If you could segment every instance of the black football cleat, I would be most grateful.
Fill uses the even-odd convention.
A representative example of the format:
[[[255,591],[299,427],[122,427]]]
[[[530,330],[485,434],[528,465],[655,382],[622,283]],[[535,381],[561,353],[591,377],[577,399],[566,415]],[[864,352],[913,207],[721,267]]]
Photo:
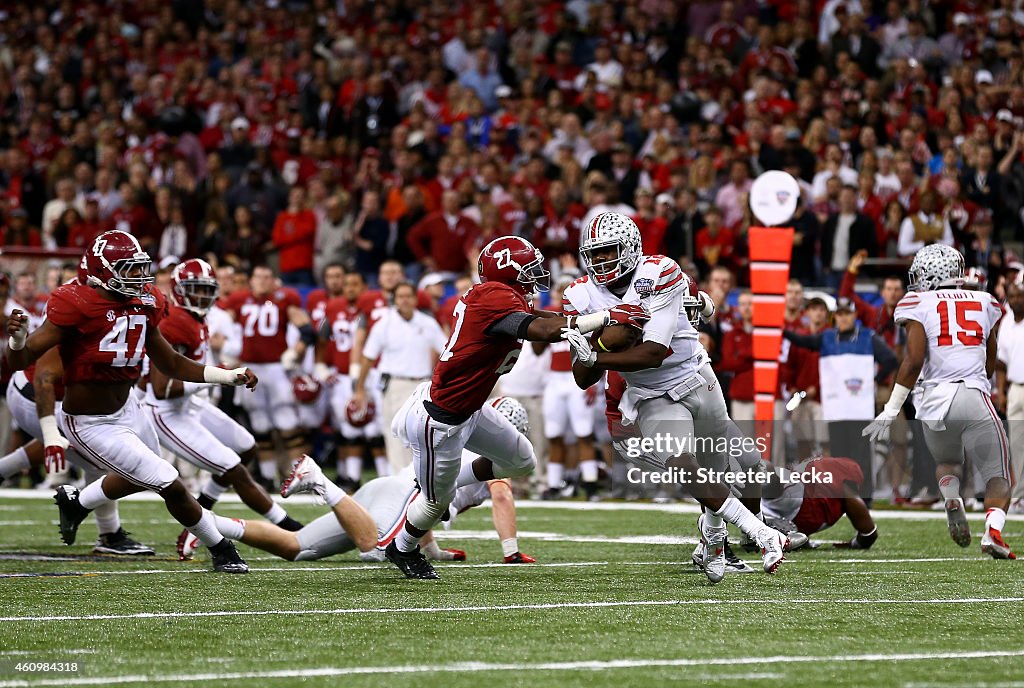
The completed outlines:
[[[117,555],[155,555],[155,550],[129,537],[129,533],[120,527],[116,532],[100,534],[94,547],[93,552]]]
[[[433,567],[421,552],[419,546],[413,552],[403,552],[398,549],[393,540],[385,550],[385,557],[399,568],[408,579],[438,580],[440,577]]]
[[[233,543],[225,537],[217,544],[209,548],[212,558],[213,567],[215,571],[219,572],[235,574],[243,574],[249,572],[249,567],[239,554]]]
[[[62,485],[56,488],[54,500],[59,510],[59,529],[62,541],[68,545],[74,544],[78,527],[90,511],[82,507],[79,501],[79,490],[71,485]]]

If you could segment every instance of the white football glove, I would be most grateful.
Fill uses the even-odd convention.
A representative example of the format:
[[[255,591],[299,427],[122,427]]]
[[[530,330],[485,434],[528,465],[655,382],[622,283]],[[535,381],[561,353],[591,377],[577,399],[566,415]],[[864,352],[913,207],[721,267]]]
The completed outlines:
[[[281,356],[280,361],[286,371],[292,371],[298,367],[300,355],[293,349],[289,348]]]
[[[703,291],[698,291],[698,299],[701,304],[701,309],[700,314],[706,321],[714,315],[716,310],[714,302],[710,295]]]
[[[893,410],[885,407],[878,415],[862,432],[862,436],[866,436],[872,441],[877,441],[886,434],[893,421],[899,415],[899,410]]]
[[[314,367],[313,377],[319,382],[323,384],[328,382],[333,376],[330,367],[326,364],[322,362],[317,362]]]
[[[568,341],[575,356],[585,367],[592,367],[596,361],[597,355],[592,348],[588,339],[584,334],[573,328],[562,328],[562,338]]]

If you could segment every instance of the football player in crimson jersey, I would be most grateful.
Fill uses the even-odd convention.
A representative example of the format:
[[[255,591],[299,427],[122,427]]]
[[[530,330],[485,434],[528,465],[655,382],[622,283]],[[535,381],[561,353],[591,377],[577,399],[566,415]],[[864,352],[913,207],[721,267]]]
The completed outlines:
[[[349,405],[353,397],[352,356],[354,337],[363,317],[358,304],[367,287],[361,273],[352,272],[344,275],[342,295],[327,302],[317,354],[317,377],[329,385],[329,402],[333,425],[339,432],[337,468],[339,483],[348,489],[358,489],[361,479],[363,458],[367,445],[371,447],[378,475],[389,475],[390,469],[377,419],[358,427],[349,422]]]
[[[588,274],[565,289],[563,309],[566,314],[589,313],[620,301],[649,305],[651,319],[645,326],[641,343],[620,352],[595,352],[586,337],[568,330],[566,337],[574,349],[573,373],[580,388],[592,386],[606,371],[619,371],[628,385],[619,405],[624,425],[636,424],[641,435],[646,438],[669,435],[689,444],[689,451],[665,450],[655,452],[645,466],[660,471],[677,467],[690,476],[701,476],[700,467],[727,470],[731,456],[720,448],[725,444],[741,449],[745,439],[730,418],[709,357],[699,341],[695,326],[699,318],[710,318],[714,313],[714,303],[669,257],[643,255],[640,228],[628,217],[612,211],[596,215],[584,229],[580,255]],[[765,525],[737,498],[730,495],[730,485],[714,481],[692,491],[705,510],[698,523],[707,555],[702,568],[712,583],[721,581],[726,571],[726,521],[733,523],[760,546],[765,572],[774,574],[783,560],[788,541],[785,535]],[[735,459],[742,469],[764,469],[759,452],[741,450]]]
[[[266,483],[273,483],[277,477],[278,459],[302,449],[305,441],[299,421],[292,383],[287,373],[297,368],[308,346],[316,344],[316,336],[307,313],[301,308],[301,296],[294,290],[277,286],[273,272],[267,266],[255,266],[252,271],[249,289],[233,292],[224,309],[242,326],[242,346],[240,361],[258,375],[263,383],[254,395],[242,395],[240,402],[249,414],[251,427],[256,437],[260,453],[260,472]],[[300,331],[300,340],[290,349],[287,343],[287,329],[290,322]],[[281,454],[275,450],[275,431],[285,449]]]
[[[410,578],[437,579],[437,574],[420,551],[419,539],[443,517],[459,486],[501,478],[529,475],[536,465],[533,446],[500,412],[484,403],[500,376],[510,371],[521,351],[522,340],[560,342],[564,328],[577,333],[589,333],[613,321],[641,328],[648,316],[643,306],[617,306],[585,316],[563,316],[533,309],[527,298],[537,289],[548,290],[550,274],[544,268],[544,257],[529,241],[512,235],[492,240],[480,254],[478,265],[481,282],[461,297],[454,311],[455,324],[430,381],[422,383],[395,416],[390,430],[412,448],[414,469],[423,493],[410,507],[405,525],[386,549],[386,556]],[[483,457],[462,467],[461,457],[465,448]]]
[[[1001,307],[990,293],[965,289],[965,260],[956,248],[936,243],[920,249],[910,266],[908,292],[895,307],[894,321],[906,329],[905,353],[888,402],[873,422],[862,432],[876,442],[896,418],[914,387],[920,380],[922,393],[914,402],[926,442],[936,461],[936,475],[945,506],[949,534],[960,547],[970,546],[971,536],[960,494],[960,474],[966,456],[985,483],[986,528],[981,540],[981,551],[997,559],[1016,559],[1001,534],[1010,500],[1012,479],[1008,438],[991,400],[991,382],[997,358],[995,327],[1002,316]]]
[[[26,315],[16,311],[6,325],[9,336],[8,362],[17,370],[26,368],[48,350],[58,345],[64,367],[65,399],[57,420],[63,433],[86,461],[109,474],[78,491],[72,486],[60,486],[57,493],[62,539],[72,545],[80,523],[92,509],[114,499],[148,489],[161,494],[171,515],[210,548],[215,570],[237,574],[249,571],[232,544],[218,533],[211,515],[188,493],[176,470],[159,456],[158,440],[150,424],[141,421],[141,406],[131,391],[141,372],[142,357],[148,352],[153,366],[173,378],[189,382],[256,386],[258,380],[251,370],[240,368],[228,371],[201,365],[174,351],[157,328],[166,311],[166,300],[152,288],[151,260],[131,234],[114,230],[98,236],[86,252],[87,284],[71,283],[57,288],[49,298],[46,321],[29,336]]]
[[[290,517],[255,481],[242,463],[242,458],[257,460],[255,440],[250,433],[200,394],[207,386],[173,379],[153,367],[147,389],[146,406],[162,445],[183,459],[212,474],[197,499],[204,509],[210,509],[228,487],[232,487],[246,505],[272,522],[288,530],[297,530],[303,526]],[[191,259],[176,266],[171,274],[172,303],[159,325],[160,332],[174,349],[195,362],[206,360],[209,338],[205,316],[217,299],[219,288],[212,266],[200,259]],[[186,529],[179,538],[179,543],[189,534]]]

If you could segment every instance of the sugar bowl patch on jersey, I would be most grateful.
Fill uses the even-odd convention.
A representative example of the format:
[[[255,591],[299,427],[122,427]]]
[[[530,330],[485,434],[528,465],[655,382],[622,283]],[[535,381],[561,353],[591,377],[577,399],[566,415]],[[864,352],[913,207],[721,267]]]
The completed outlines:
[[[647,278],[639,278],[634,284],[634,288],[637,294],[641,299],[648,298],[654,294],[655,284],[653,279]]]

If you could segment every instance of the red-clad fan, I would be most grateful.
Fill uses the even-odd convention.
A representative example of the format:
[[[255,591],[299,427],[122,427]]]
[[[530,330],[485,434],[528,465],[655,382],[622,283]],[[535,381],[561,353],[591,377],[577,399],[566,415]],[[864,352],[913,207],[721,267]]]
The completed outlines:
[[[87,285],[72,283],[56,288],[47,305],[47,320],[29,336],[26,316],[16,310],[6,324],[10,340],[6,358],[15,369],[24,369],[52,347],[59,345],[66,387],[64,403],[56,421],[77,451],[98,469],[111,471],[107,476],[86,486],[80,493],[73,486],[61,486],[56,493],[62,537],[68,545],[74,542],[79,524],[93,508],[141,490],[151,489],[162,496],[170,513],[210,549],[215,570],[241,574],[249,569],[230,542],[219,535],[213,515],[202,508],[187,491],[174,468],[160,457],[157,438],[150,424],[141,421],[142,409],[132,390],[141,373],[142,358],[148,352],[154,368],[182,381],[255,386],[258,380],[251,370],[241,368],[228,371],[201,365],[175,351],[158,330],[167,308],[165,298],[153,289],[149,269],[152,261],[132,235],[117,230],[101,234],[86,251]]]
[[[353,409],[351,365],[354,340],[364,314],[358,305],[367,291],[365,281],[360,273],[352,272],[344,275],[342,294],[327,301],[317,354],[317,377],[329,379],[329,403],[333,424],[340,434],[337,464],[338,477],[352,488],[361,482],[363,458],[367,444],[372,448],[378,474],[388,476],[389,468],[380,429],[370,416],[360,415],[360,409]],[[368,410],[372,402],[365,405]]]
[[[28,316],[28,325],[30,333],[41,325],[46,316],[47,295],[39,291],[36,275],[32,272],[25,271],[16,277],[14,287],[14,292],[4,305],[3,316],[10,316],[13,310],[17,309]]]
[[[317,338],[308,315],[302,308],[300,295],[292,289],[277,286],[273,271],[265,266],[256,266],[252,272],[249,289],[235,291],[228,300],[225,310],[242,326],[242,345],[240,361],[253,369],[263,382],[257,393],[241,395],[239,402],[247,410],[260,453],[260,471],[265,483],[272,483],[277,477],[278,458],[273,433],[278,432],[286,453],[280,456],[282,462],[291,454],[301,452],[306,442],[300,427],[298,412],[288,372],[297,368],[308,346],[315,344]],[[299,328],[300,340],[290,349],[287,343],[287,330],[289,322]]]
[[[206,509],[211,509],[226,489],[232,487],[246,505],[272,522],[288,530],[298,530],[302,525],[289,517],[282,507],[274,503],[265,490],[255,482],[242,462],[258,462],[256,441],[252,434],[209,401],[203,393],[205,385],[179,382],[153,367],[150,372],[146,406],[162,446],[197,467],[210,472],[211,476],[201,491],[197,501]],[[171,346],[189,359],[199,362],[206,360],[209,336],[205,316],[218,298],[219,285],[212,267],[204,260],[192,259],[179,264],[171,274],[172,302],[159,326],[160,332]],[[179,544],[183,546],[190,533],[186,530],[179,536]]]
[[[642,327],[649,317],[645,308],[635,305],[620,305],[588,315],[563,317],[549,312],[534,310],[527,298],[538,289],[547,290],[550,274],[544,267],[544,257],[528,240],[508,235],[491,241],[480,254],[477,267],[482,281],[461,297],[455,309],[455,325],[436,366],[432,382],[423,382],[396,415],[391,428],[413,450],[413,466],[423,494],[409,508],[405,525],[384,554],[410,578],[437,579],[437,574],[419,550],[419,540],[442,518],[451,502],[457,486],[532,473],[535,463],[533,446],[501,413],[484,403],[501,375],[511,371],[521,351],[522,340],[556,342],[566,334],[591,332],[613,321]],[[461,469],[462,450],[474,451],[483,457]]]

